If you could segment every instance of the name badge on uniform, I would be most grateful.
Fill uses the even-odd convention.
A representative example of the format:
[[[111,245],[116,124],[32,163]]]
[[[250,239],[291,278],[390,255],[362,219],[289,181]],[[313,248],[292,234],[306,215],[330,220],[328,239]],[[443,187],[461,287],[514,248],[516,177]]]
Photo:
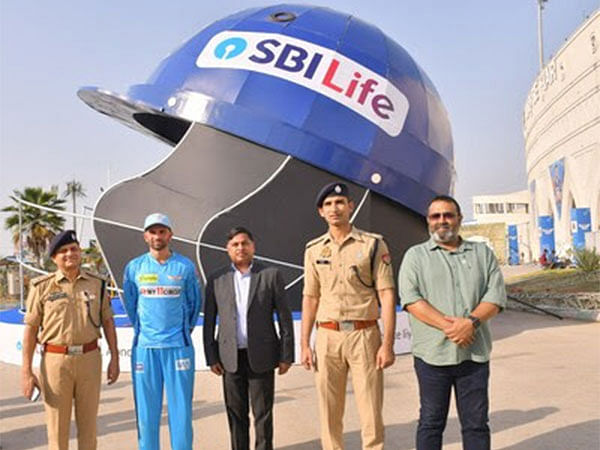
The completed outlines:
[[[68,294],[64,292],[60,291],[59,292],[55,292],[51,294],[47,297],[47,301],[54,301],[63,298],[68,298]]]
[[[331,264],[330,260],[322,259],[318,259],[317,261],[316,259],[316,264]]]

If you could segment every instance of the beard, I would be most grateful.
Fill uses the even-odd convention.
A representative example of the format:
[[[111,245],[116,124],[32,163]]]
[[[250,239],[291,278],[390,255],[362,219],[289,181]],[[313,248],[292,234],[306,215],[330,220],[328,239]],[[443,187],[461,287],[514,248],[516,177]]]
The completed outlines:
[[[458,237],[458,233],[457,230],[450,228],[439,228],[429,233],[437,243],[447,243],[455,241]]]
[[[151,243],[150,247],[154,250],[156,251],[160,251],[162,250],[168,246],[168,243],[166,242],[161,241],[159,242],[155,242]]]

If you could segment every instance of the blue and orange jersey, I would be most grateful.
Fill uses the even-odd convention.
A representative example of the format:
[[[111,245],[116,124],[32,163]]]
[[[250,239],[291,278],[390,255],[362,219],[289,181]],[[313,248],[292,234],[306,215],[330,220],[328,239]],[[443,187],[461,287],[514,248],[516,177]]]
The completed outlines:
[[[134,345],[154,348],[177,347],[191,345],[190,335],[195,325],[200,309],[201,297],[199,284],[194,265],[188,258],[174,252],[164,264],[159,263],[150,253],[146,253],[130,261],[125,268],[123,288],[124,292],[124,306],[135,331]]]

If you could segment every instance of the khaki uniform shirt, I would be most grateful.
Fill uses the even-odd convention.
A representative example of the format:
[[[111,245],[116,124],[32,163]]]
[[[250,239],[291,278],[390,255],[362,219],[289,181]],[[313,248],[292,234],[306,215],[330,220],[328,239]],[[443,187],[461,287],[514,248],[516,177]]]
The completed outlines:
[[[70,282],[62,272],[58,271],[52,274],[36,278],[31,282],[27,301],[27,311],[24,319],[24,323],[39,328],[38,340],[41,344],[50,343],[56,345],[81,345],[92,341],[101,337],[99,328],[93,324],[101,325],[100,308],[102,308],[102,320],[113,316],[106,287],[102,301],[100,302],[102,279],[82,270],[74,282]]]
[[[353,227],[342,243],[336,244],[329,232],[309,242],[306,246],[304,261],[304,285],[303,294],[318,298],[319,302],[316,317],[316,321],[369,320],[378,319],[379,311],[376,290],[394,288],[394,279],[388,248],[380,235],[363,231]],[[371,258],[377,240],[379,240],[372,271],[371,268]]]

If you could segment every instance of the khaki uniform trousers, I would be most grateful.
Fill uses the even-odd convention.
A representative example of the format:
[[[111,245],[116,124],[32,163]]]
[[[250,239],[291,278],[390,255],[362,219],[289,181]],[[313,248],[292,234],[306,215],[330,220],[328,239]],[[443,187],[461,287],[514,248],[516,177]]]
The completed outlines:
[[[70,427],[73,399],[75,404],[75,415],[77,427],[78,450],[95,450],[97,446],[97,418],[102,371],[101,364],[101,352],[97,349],[80,355],[67,355],[47,352],[43,354],[41,365],[41,386],[45,405],[47,420],[48,448],[52,450],[67,450],[70,432]]]
[[[343,420],[348,371],[350,371],[361,424],[362,449],[382,449],[384,441],[384,428],[382,415],[383,399],[383,371],[376,368],[376,355],[381,343],[380,331],[376,325],[368,328],[347,332],[318,328],[316,336],[316,381],[321,419],[321,437],[323,450],[343,450]]]

